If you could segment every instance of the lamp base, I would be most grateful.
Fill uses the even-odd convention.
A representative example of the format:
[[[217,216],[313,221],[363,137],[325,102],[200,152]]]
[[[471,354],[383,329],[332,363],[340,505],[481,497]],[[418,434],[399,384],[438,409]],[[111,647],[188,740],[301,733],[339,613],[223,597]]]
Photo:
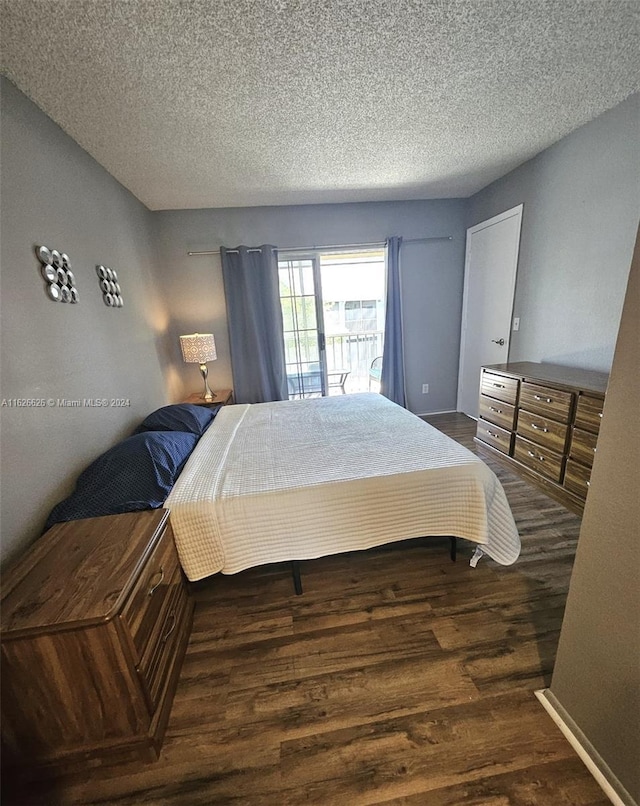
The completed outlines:
[[[201,394],[201,399],[206,402],[212,402],[216,396],[209,387],[207,380],[208,374],[208,369],[206,364],[200,364],[200,369],[203,377],[204,385],[204,391],[202,395]]]

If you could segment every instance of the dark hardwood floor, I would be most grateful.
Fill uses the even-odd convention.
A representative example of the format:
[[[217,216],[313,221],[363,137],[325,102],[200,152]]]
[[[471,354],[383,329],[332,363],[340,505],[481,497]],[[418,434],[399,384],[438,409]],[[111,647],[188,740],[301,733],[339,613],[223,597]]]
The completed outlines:
[[[274,806],[300,804],[347,806],[366,804],[525,806],[596,806],[609,802],[532,693],[549,684],[581,520],[487,456],[486,460],[503,482],[522,536],[522,557],[515,565],[504,569],[485,557],[474,570],[467,564],[474,546],[460,540],[457,563],[450,562],[447,539],[429,539],[302,563],[303,596],[295,597],[288,564],[258,568],[231,577],[217,576],[192,587],[197,601],[194,626],[160,761],[94,772],[48,789],[43,801],[49,804],[161,804]],[[428,420],[473,450],[475,423],[462,415],[439,415]]]

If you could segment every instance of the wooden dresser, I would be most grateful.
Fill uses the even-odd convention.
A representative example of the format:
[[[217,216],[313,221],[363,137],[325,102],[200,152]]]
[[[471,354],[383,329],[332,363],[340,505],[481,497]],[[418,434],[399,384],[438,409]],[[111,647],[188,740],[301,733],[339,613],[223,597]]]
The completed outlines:
[[[479,445],[490,448],[498,458],[503,458],[522,475],[532,481],[573,511],[583,512],[602,414],[608,377],[605,373],[530,362],[517,362],[483,367],[481,373],[479,411],[476,440]]]
[[[69,522],[52,527],[3,579],[1,627],[2,669],[2,725],[3,767],[37,767],[48,771],[134,758],[156,759],[161,745],[190,632],[193,609],[179,565],[167,510],[162,509]]]

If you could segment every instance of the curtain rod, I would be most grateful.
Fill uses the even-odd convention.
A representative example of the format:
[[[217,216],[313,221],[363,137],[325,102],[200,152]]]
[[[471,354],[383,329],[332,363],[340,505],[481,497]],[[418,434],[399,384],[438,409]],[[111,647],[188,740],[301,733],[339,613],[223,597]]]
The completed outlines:
[[[279,252],[303,252],[311,250],[326,250],[335,249],[364,248],[381,247],[386,245],[386,240],[381,242],[350,244],[337,244],[320,246],[302,247],[285,247],[276,249]],[[453,236],[434,236],[421,238],[403,239],[402,244],[418,243],[423,242],[443,240],[453,240]],[[220,255],[220,249],[216,250],[192,251],[187,252],[187,256],[216,255]],[[238,249],[229,249],[228,252],[233,253],[237,253]],[[258,248],[254,249],[249,248],[248,251],[261,251]]]

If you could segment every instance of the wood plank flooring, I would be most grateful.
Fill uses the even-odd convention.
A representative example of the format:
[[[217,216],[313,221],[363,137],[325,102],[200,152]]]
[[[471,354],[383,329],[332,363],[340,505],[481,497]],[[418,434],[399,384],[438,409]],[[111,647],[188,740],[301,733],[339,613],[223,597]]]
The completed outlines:
[[[288,564],[261,567],[230,577],[218,576],[192,587],[197,601],[194,626],[160,761],[92,772],[58,784],[22,803],[212,806],[216,804],[352,806],[386,804],[413,806],[603,806],[609,802],[532,693],[549,684],[581,520],[490,458],[483,456],[503,483],[521,533],[523,549],[519,563],[504,569],[485,557],[475,570],[467,564],[474,546],[459,540],[458,562],[451,563],[446,539],[429,539],[301,563],[304,595],[295,597]],[[462,415],[439,415],[427,419],[474,451],[475,423]]]

